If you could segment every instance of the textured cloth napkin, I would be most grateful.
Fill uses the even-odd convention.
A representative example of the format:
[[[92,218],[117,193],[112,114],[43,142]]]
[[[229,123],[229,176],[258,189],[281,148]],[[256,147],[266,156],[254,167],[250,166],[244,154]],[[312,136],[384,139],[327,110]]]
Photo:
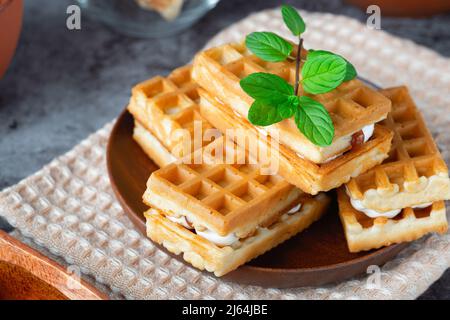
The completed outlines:
[[[423,292],[450,266],[450,234],[428,236],[412,243],[394,259],[383,266],[379,274],[362,276],[344,282],[316,288],[274,289],[227,283],[189,267],[159,250],[147,239],[137,232],[113,195],[106,170],[105,149],[112,124],[108,124],[67,153],[53,161],[38,172],[0,193],[0,213],[17,229],[16,236],[30,238],[50,255],[62,257],[65,264],[79,266],[82,272],[96,282],[104,290],[109,290],[112,298],[121,297],[132,299],[387,299],[413,299]],[[406,84],[421,108],[446,161],[450,159],[450,136],[447,131],[450,126],[450,73],[449,60],[412,42],[396,38],[382,31],[369,29],[364,25],[349,18],[328,14],[302,12],[308,26],[305,38],[307,48],[331,50],[345,56],[355,65],[360,75],[384,87]],[[283,25],[278,9],[265,11],[252,15],[218,34],[207,46],[241,40],[245,34],[257,30],[275,31],[289,38],[287,30]]]

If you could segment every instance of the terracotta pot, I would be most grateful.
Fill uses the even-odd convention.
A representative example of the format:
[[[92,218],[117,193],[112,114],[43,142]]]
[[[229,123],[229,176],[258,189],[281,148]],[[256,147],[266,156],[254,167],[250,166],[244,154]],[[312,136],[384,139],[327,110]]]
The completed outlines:
[[[426,0],[428,1],[420,0],[345,0],[347,3],[352,4],[366,11],[367,7],[371,5],[378,5],[381,9],[381,15],[394,16],[424,17],[445,12],[450,11],[450,0]]]
[[[0,0],[0,79],[2,78],[10,63],[14,54],[20,33],[22,23],[23,9],[23,4],[22,0]]]

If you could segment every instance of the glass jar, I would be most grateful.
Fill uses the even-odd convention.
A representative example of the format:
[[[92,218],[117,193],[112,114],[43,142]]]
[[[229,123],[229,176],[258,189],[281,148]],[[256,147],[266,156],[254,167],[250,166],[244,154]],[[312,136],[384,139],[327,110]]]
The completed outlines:
[[[87,11],[90,16],[103,22],[109,25],[116,30],[125,34],[138,37],[161,37],[171,35],[189,27],[196,22],[215,6],[220,0],[184,0],[179,14],[175,17],[164,17],[156,11],[142,8],[136,0],[77,0],[81,7]]]

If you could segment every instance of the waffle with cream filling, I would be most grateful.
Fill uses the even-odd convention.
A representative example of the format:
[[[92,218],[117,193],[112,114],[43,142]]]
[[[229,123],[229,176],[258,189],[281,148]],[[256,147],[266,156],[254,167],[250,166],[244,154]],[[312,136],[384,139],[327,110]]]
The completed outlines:
[[[147,236],[173,253],[182,254],[184,259],[198,269],[214,272],[215,276],[222,276],[269,250],[307,228],[323,215],[329,202],[329,198],[323,193],[317,196],[305,199],[300,208],[289,213],[283,213],[278,220],[265,227],[258,227],[254,233],[229,246],[219,246],[199,235],[195,232],[167,218],[164,211],[151,209],[144,214],[147,220]]]
[[[404,208],[398,215],[393,218],[381,217],[371,218],[361,212],[354,209],[346,192],[344,187],[340,187],[338,191],[339,214],[344,230],[348,246],[350,252],[356,252],[374,249],[397,243],[412,241],[418,239],[428,233],[433,232],[446,233],[448,226],[444,201],[438,201],[425,208]]]
[[[265,136],[244,117],[239,116],[228,106],[216,99],[204,89],[199,88],[200,99],[199,103],[201,115],[220,131],[225,132],[232,128],[239,130],[248,139],[237,139],[236,143],[252,141],[256,141],[259,147],[249,150],[257,160],[259,155],[266,155],[272,152],[278,154],[272,158],[277,159],[278,172],[284,179],[310,194],[316,194],[321,191],[327,191],[337,187],[347,182],[353,177],[360,175],[369,169],[381,163],[388,155],[392,137],[392,132],[388,129],[379,125],[375,126],[374,134],[372,138],[362,145],[349,151],[337,158],[324,164],[317,164],[301,157],[294,151],[283,144],[279,144],[269,136]],[[248,148],[249,144],[244,146]]]
[[[277,136],[281,144],[285,145],[294,152],[315,163],[324,163],[350,149],[352,136],[361,130],[370,131],[372,125],[386,118],[391,106],[391,101],[381,94],[367,86],[359,80],[355,79],[344,83],[334,90],[328,93],[310,96],[323,104],[330,114],[335,128],[335,135],[331,146],[319,147],[308,140],[298,129],[293,119],[286,119],[276,124],[261,128],[269,133]],[[238,114],[246,118],[248,111],[254,100],[241,89],[239,81],[248,75],[257,72],[273,73],[293,84],[295,76],[295,61],[286,61],[273,63],[264,61],[255,56],[242,44],[228,44],[206,50],[196,55],[193,66],[192,77],[200,86],[232,108]],[[297,51],[294,47],[293,54]],[[302,89],[299,94],[303,94]]]
[[[185,217],[193,225],[196,230],[209,230],[221,236],[233,234],[240,238],[245,236],[254,231],[256,227],[267,224],[276,219],[282,210],[298,202],[301,198],[309,196],[277,175],[263,174],[261,167],[254,162],[243,149],[236,146],[232,141],[220,137],[203,148],[197,150],[187,157],[153,172],[147,183],[147,188],[143,196],[144,201],[147,205],[165,212]],[[221,152],[224,157],[217,157]],[[227,158],[232,155],[231,159]]]
[[[419,205],[436,201],[450,199],[450,181],[446,164],[442,158],[430,132],[427,127],[421,114],[410,95],[406,87],[397,87],[380,91],[387,97],[392,100],[392,110],[383,124],[394,132],[393,143],[387,159],[380,165],[359,176],[354,178],[346,185],[348,194],[355,206],[381,212],[391,211],[397,209]]]

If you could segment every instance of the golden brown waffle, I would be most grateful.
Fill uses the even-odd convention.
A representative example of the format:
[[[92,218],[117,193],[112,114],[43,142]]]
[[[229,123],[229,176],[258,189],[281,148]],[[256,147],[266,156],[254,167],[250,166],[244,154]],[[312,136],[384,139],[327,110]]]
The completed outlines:
[[[143,197],[145,203],[150,206],[166,212],[187,217],[197,230],[208,229],[222,236],[234,233],[239,237],[243,237],[254,231],[258,226],[267,224],[277,218],[281,211],[297,202],[303,197],[310,197],[299,189],[288,183],[278,175],[263,175],[259,166],[252,163],[247,154],[230,141],[220,137],[206,147],[197,150],[189,157],[153,172],[147,183],[147,189]],[[224,158],[215,156],[222,152],[225,157],[235,153],[229,164],[225,163]]]
[[[205,90],[200,89],[200,110],[203,117],[222,132],[232,128],[239,129],[249,140],[238,140],[237,143],[248,141],[257,141],[259,150],[251,149],[253,158],[260,160],[259,154],[263,155],[270,154],[269,149],[278,150],[277,160],[278,172],[284,179],[310,194],[316,194],[321,191],[327,191],[337,187],[349,181],[351,177],[357,176],[383,161],[388,155],[392,137],[392,133],[389,129],[376,125],[373,137],[366,143],[325,164],[319,165],[301,157],[285,145],[279,145],[269,137],[262,136],[257,130],[246,118],[238,116],[232,111],[230,107],[220,102]],[[245,147],[249,147],[248,143]]]
[[[130,106],[140,120],[135,120],[134,138],[148,155],[160,166],[164,168],[156,172],[149,181],[149,187],[144,196],[145,202],[164,211],[151,209],[146,213],[148,236],[154,241],[162,244],[175,253],[184,252],[184,259],[200,269],[206,269],[220,276],[270,249],[306,228],[324,214],[329,201],[328,197],[322,194],[313,199],[277,176],[263,175],[257,165],[253,165],[246,154],[242,149],[235,149],[236,153],[233,160],[244,159],[240,164],[217,164],[214,155],[224,138],[220,137],[210,145],[187,157],[190,160],[201,158],[207,162],[202,164],[174,164],[164,167],[180,156],[174,143],[171,151],[159,139],[172,136],[173,131],[182,126],[169,125],[163,135],[152,126],[150,131],[139,122],[145,120],[146,110],[158,111],[149,94],[144,95],[143,88],[139,87],[135,90]],[[235,234],[239,240],[229,246],[220,246],[197,234],[196,230],[205,231],[211,222],[221,231]],[[148,92],[155,83],[162,88],[160,78],[145,84]],[[192,224],[193,230],[173,221],[173,218]],[[300,203],[302,204],[300,211],[285,213]],[[158,117],[176,124],[175,120],[167,115]],[[143,102],[139,108],[136,102],[140,97]],[[160,96],[155,88],[153,96]],[[187,68],[182,68],[184,75]],[[160,138],[155,137],[154,130]],[[231,153],[224,151],[225,156]]]
[[[420,112],[411,97],[406,87],[398,87],[380,91],[387,97],[392,100],[392,110],[387,119],[382,124],[391,129],[394,133],[393,143],[388,158],[380,165],[353,179],[346,185],[349,194],[352,198],[360,201],[364,207],[379,211],[387,211],[442,200],[450,199],[450,183],[447,167],[440,154]]]
[[[322,163],[335,156],[349,149],[352,134],[361,130],[364,126],[373,124],[385,118],[390,109],[391,104],[389,99],[355,79],[343,84],[330,93],[311,96],[322,103],[329,112],[333,121],[335,129],[335,135],[332,145],[325,147],[318,147],[308,140],[298,129],[293,119],[287,119],[279,123],[264,128],[268,133],[279,137],[279,141],[295,152],[315,163]],[[239,81],[247,75],[257,72],[266,72],[276,74],[293,84],[295,76],[295,62],[282,62],[272,63],[263,61],[250,53],[243,44],[228,44],[201,52],[195,57],[192,75],[195,81],[213,96],[218,98],[233,109],[237,113],[246,118],[253,99],[240,88]]]
[[[132,90],[132,95],[128,108],[129,112],[133,115],[134,119],[140,123],[146,130],[150,132],[177,158],[184,156],[196,149],[207,143],[200,137],[199,144],[191,143],[194,135],[194,130],[205,132],[205,130],[212,127],[199,115],[197,102],[198,100],[198,87],[191,79],[191,66],[185,66],[175,70],[166,78],[158,76],[138,84]]]
[[[350,252],[356,252],[374,249],[392,244],[416,240],[428,233],[433,232],[445,233],[448,227],[444,201],[439,201],[435,202],[429,207],[422,209],[405,208],[394,218],[379,217],[375,218],[371,218],[353,208],[343,186],[338,191],[339,215],[344,228],[348,246]]]
[[[305,229],[322,216],[326,211],[329,199],[325,194],[321,194],[316,197],[306,199],[297,213],[291,214],[283,214],[277,221],[266,227],[260,227],[250,236],[240,240],[238,244],[231,246],[220,247],[182,226],[167,219],[163,211],[151,209],[145,213],[147,221],[147,235],[154,241],[162,245],[175,254],[183,254],[183,258],[197,268],[213,272],[217,276],[221,276],[235,269],[241,265],[269,250]]]

